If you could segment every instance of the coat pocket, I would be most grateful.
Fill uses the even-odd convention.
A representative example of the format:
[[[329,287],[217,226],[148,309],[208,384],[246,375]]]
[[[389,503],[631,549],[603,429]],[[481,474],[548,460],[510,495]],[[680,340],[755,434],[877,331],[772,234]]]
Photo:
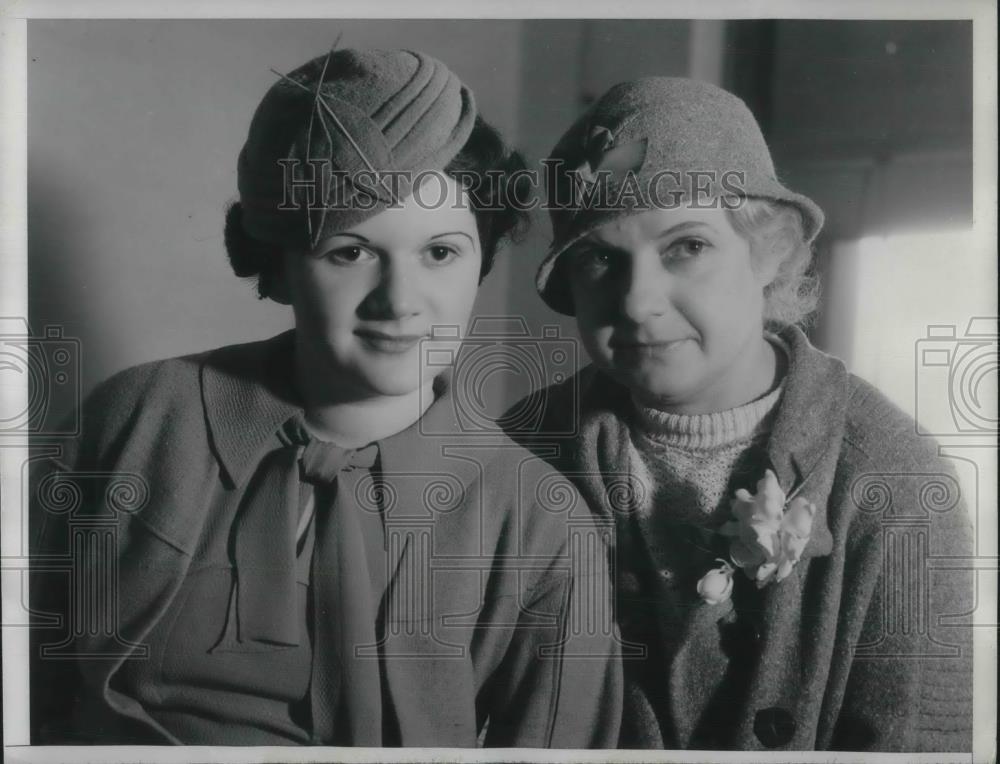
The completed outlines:
[[[232,638],[236,631],[230,628],[235,611],[230,607],[233,587],[233,571],[222,567],[192,571],[184,583],[166,620],[167,626],[161,641],[151,634],[151,647],[154,656],[159,651],[159,680],[165,688],[179,687],[217,686],[236,691],[290,697],[301,696],[308,686],[311,668],[311,647],[306,628],[307,588],[300,583],[296,592],[301,636],[298,646],[257,640],[240,641]]]

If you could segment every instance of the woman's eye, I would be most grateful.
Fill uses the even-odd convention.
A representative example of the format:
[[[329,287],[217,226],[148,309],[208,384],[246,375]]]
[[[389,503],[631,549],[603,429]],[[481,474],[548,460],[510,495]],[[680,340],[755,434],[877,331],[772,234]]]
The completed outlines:
[[[673,257],[683,258],[694,257],[702,254],[705,249],[708,245],[707,241],[697,238],[689,237],[680,240],[672,244],[668,249],[668,254]]]
[[[441,245],[436,245],[429,247],[426,251],[427,258],[433,265],[440,265],[449,263],[458,256],[458,252],[452,247]]]
[[[359,246],[346,246],[331,251],[325,256],[333,262],[341,264],[354,264],[362,262],[373,257],[371,253]]]
[[[612,266],[612,257],[607,251],[598,249],[590,249],[577,252],[574,256],[574,265],[578,271],[587,276],[592,277],[598,276],[606,272]]]

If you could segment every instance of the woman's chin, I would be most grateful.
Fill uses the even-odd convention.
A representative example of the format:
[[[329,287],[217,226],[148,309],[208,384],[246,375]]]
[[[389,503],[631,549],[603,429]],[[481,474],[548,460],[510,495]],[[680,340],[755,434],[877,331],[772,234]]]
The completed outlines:
[[[692,397],[698,387],[691,376],[689,367],[683,370],[666,368],[658,364],[644,364],[636,366],[616,366],[609,370],[612,376],[629,390],[640,401],[649,403],[668,404],[673,401],[682,401]]]
[[[413,374],[405,377],[392,377],[388,378],[382,377],[368,378],[367,387],[375,396],[396,397],[414,394],[423,386],[417,375]]]

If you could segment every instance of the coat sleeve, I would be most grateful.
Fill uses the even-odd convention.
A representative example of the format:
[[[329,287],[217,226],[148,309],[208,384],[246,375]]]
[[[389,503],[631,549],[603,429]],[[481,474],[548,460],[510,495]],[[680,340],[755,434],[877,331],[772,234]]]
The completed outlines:
[[[491,684],[487,713],[489,720],[484,742],[486,747],[589,748],[616,748],[621,720],[623,683],[619,633],[613,617],[607,550],[594,523],[584,522],[573,526],[559,563],[536,582],[526,596],[502,662]]]
[[[855,594],[871,591],[853,604],[863,620],[830,748],[844,750],[962,752],[971,750],[972,716],[972,639],[971,614],[974,609],[972,528],[953,468],[926,447],[922,458],[900,460],[893,470],[865,472],[854,481],[852,495],[865,533],[855,535],[854,554],[848,557],[855,582],[875,582],[849,588]]]
[[[74,579],[80,577],[81,560],[74,558],[73,525],[87,523],[89,517],[102,511],[104,503],[100,479],[107,465],[106,452],[115,448],[140,397],[155,377],[159,364],[153,363],[121,372],[98,386],[81,406],[79,434],[58,442],[58,452],[31,462],[28,473],[29,601],[34,620],[30,635],[30,678],[31,740],[38,744],[64,744],[79,741],[81,731],[74,728],[73,710],[84,703],[79,665],[73,653],[75,636],[88,627],[83,623],[74,623],[90,612],[72,606]]]

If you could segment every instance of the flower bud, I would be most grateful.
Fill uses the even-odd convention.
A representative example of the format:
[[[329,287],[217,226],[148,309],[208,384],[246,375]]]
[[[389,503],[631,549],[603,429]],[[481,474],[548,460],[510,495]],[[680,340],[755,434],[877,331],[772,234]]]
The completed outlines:
[[[712,605],[720,604],[730,599],[733,588],[733,568],[725,563],[723,565],[706,573],[697,583],[697,591],[699,595],[707,604]]]

